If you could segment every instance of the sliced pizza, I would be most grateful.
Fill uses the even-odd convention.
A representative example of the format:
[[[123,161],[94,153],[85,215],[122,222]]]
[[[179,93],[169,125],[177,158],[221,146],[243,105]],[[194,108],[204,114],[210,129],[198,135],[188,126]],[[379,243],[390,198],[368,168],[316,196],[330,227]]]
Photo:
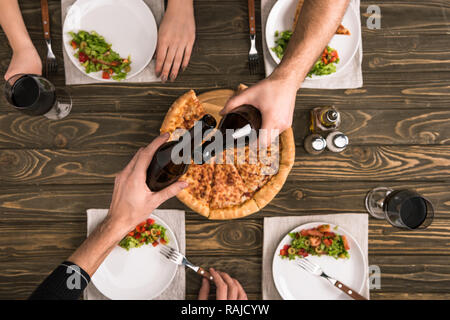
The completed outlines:
[[[211,194],[211,185],[213,180],[214,164],[210,163],[200,165],[192,163],[187,171],[179,180],[187,182],[189,186],[180,192],[177,196],[180,200],[189,206],[193,210],[206,217],[209,217],[209,205]]]
[[[206,113],[202,105],[198,99],[194,91],[190,90],[177,99],[172,105],[168,111],[161,127],[160,132],[164,133],[168,132],[172,134],[175,130],[180,129],[190,129],[194,125],[195,121],[199,120]]]
[[[341,24],[340,24],[336,32],[336,34],[343,35],[351,35],[350,31],[345,27]]]
[[[216,164],[215,167],[211,193],[210,208],[213,209],[218,209],[230,207],[241,204],[249,198],[245,194],[245,185],[235,166],[231,164]]]

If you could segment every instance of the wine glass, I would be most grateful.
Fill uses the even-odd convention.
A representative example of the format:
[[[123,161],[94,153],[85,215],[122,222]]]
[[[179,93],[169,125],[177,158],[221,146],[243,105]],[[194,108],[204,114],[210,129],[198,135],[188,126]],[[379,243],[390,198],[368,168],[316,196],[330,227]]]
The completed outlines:
[[[42,76],[31,74],[16,74],[7,80],[4,90],[7,101],[16,109],[26,114],[33,116],[43,115],[48,118],[54,120],[64,119],[70,112],[72,107],[72,100],[69,93],[66,90],[57,88],[48,80]]]
[[[365,206],[370,215],[377,219],[386,219],[392,226],[410,230],[427,228],[432,222],[434,215],[434,209],[432,204],[429,200],[412,190],[403,189],[399,190],[395,190],[385,187],[379,187],[370,191],[365,198]]]

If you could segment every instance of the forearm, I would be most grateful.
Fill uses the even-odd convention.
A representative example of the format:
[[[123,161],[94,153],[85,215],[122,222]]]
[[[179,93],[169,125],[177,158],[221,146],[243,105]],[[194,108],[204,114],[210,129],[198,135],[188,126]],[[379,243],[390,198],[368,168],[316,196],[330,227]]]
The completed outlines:
[[[185,10],[193,10],[193,0],[168,0],[167,9],[167,10],[172,9],[177,10],[177,11],[182,9]],[[183,14],[186,14],[188,12],[183,12]]]
[[[294,83],[298,89],[299,89],[309,71],[334,34],[342,20],[342,19],[350,0],[305,0],[297,25],[281,62],[271,75],[271,79],[284,80],[290,83]]]
[[[76,264],[85,271],[89,276],[93,275],[103,261],[119,242],[126,234],[127,230],[121,227],[119,223],[112,222],[108,217],[106,220],[97,227],[93,232],[82,244],[69,258],[68,260]]]
[[[0,0],[0,23],[7,37],[11,47],[15,51],[32,46],[33,45],[29,36],[23,20],[17,0]]]

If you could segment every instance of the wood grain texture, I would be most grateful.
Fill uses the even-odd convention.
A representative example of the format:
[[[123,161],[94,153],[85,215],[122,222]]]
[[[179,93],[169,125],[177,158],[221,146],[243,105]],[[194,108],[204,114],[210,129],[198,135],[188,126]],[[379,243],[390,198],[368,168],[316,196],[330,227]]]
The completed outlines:
[[[307,154],[302,148],[297,148],[295,162],[289,178],[298,181],[383,181],[387,180],[394,181],[414,180],[447,181],[450,175],[450,144],[426,146],[351,146],[341,153],[325,152],[319,157]],[[87,184],[112,183],[115,176],[127,163],[138,149],[132,150],[113,145],[107,148],[99,146],[97,149],[87,150],[66,149],[54,150],[45,149],[41,150],[29,149],[0,149],[0,182],[5,185],[14,184]]]
[[[194,262],[226,271],[241,281],[251,299],[261,299],[261,259],[263,232],[263,217],[337,213],[365,213],[364,200],[367,191],[377,186],[414,189],[430,199],[436,207],[436,219],[428,230],[408,232],[393,228],[384,221],[369,219],[369,263],[379,265],[382,271],[382,288],[371,292],[372,299],[450,299],[450,124],[450,53],[448,49],[450,6],[447,0],[414,1],[376,0],[381,9],[381,30],[371,30],[366,27],[367,9],[374,1],[361,0],[364,88],[344,90],[302,89],[298,92],[293,123],[297,155],[294,168],[285,186],[273,201],[258,214],[236,221],[208,221],[187,210],[186,220],[187,252]],[[247,61],[249,47],[247,2],[239,0],[213,1],[195,0],[197,35],[190,65],[173,84],[102,84],[73,86],[69,88],[74,104],[71,115],[62,121],[53,122],[43,118],[31,118],[14,111],[0,95],[0,267],[0,298],[25,299],[40,281],[84,240],[86,229],[86,208],[108,208],[111,197],[114,175],[123,168],[138,148],[147,144],[156,136],[163,117],[174,100],[190,88],[199,93],[211,90],[235,88],[239,83],[253,84],[263,78],[263,74],[249,75]],[[326,153],[318,157],[305,154],[302,144],[307,132],[309,109],[330,104],[340,108],[343,118],[342,131],[349,135],[351,146],[341,154]],[[22,0],[20,4],[29,33],[41,56],[45,57],[46,49],[42,34],[40,1]],[[53,48],[62,67],[62,38],[60,0],[50,0],[49,5]],[[11,52],[4,35],[0,30],[0,70],[4,72],[9,64]],[[187,270],[187,298],[195,298],[200,282],[198,276]],[[256,6],[257,48],[262,53],[260,8],[258,0]],[[187,209],[178,200],[172,199],[161,206],[165,208]],[[50,79],[58,86],[64,86],[63,68]]]

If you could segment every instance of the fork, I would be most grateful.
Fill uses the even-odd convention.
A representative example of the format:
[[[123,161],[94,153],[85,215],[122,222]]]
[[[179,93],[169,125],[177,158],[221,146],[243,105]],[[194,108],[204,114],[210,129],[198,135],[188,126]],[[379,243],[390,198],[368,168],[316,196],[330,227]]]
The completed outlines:
[[[248,58],[249,64],[250,74],[254,75],[258,72],[259,66],[259,58],[258,53],[256,47],[256,35],[255,12],[255,1],[253,0],[248,0],[249,21],[250,37],[250,41],[251,45]]]
[[[164,245],[160,247],[160,253],[166,258],[172,262],[178,265],[186,266],[194,271],[198,274],[212,281],[213,279],[212,275],[201,267],[197,266],[193,264],[183,255],[175,249]]]
[[[41,0],[42,24],[43,22],[44,37],[48,48],[46,61],[45,64],[45,74],[46,76],[51,73],[56,73],[58,68],[57,61],[55,56],[52,50],[51,44],[50,29],[50,24],[48,4],[48,0]]]
[[[351,297],[356,300],[368,300],[357,292],[348,287],[341,282],[329,276],[324,272],[320,266],[312,262],[305,258],[297,259],[297,264],[302,268],[308,272],[314,275],[323,277],[336,287]]]

